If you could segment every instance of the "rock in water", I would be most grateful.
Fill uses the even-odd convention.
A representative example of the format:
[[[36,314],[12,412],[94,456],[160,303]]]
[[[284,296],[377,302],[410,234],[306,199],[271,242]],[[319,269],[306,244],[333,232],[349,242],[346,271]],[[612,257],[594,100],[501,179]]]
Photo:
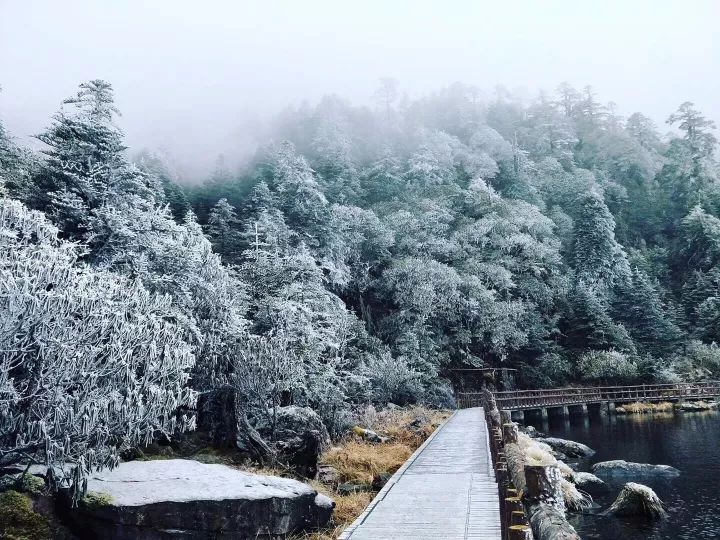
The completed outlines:
[[[330,437],[327,429],[318,414],[311,409],[297,406],[288,406],[277,409],[274,430],[268,418],[259,419],[257,425],[258,432],[267,440],[272,442],[278,460],[287,464],[299,474],[308,478],[314,478],[317,472],[319,455],[330,447]]]
[[[543,437],[546,435],[545,434],[537,430],[535,427],[531,426],[519,426],[519,428],[520,432],[524,433],[530,437],[533,438]]]
[[[718,408],[718,403],[716,402],[694,401],[696,402],[679,402],[674,405],[674,409],[687,412],[702,411],[709,410]]]
[[[652,489],[644,485],[636,483],[630,482],[625,484],[617,498],[605,514],[620,516],[643,516],[648,518],[657,520],[667,516],[662,502]]]
[[[615,477],[638,476],[644,477],[653,476],[675,477],[679,476],[680,471],[673,467],[665,465],[658,465],[628,462],[621,460],[613,460],[594,464],[591,469],[597,476],[604,477]]]
[[[606,485],[604,481],[593,474],[588,472],[575,472],[573,475],[573,482],[579,487],[602,486]]]
[[[242,539],[271,538],[325,525],[330,519],[335,503],[302,482],[284,478],[246,473],[220,464],[203,464],[195,461],[178,459],[123,463],[114,470],[93,474],[88,483],[88,496],[74,509],[68,511],[71,518],[88,537],[112,540],[153,540],[170,538],[199,539],[222,537]]]
[[[569,440],[559,438],[547,437],[538,437],[534,440],[542,442],[550,446],[554,450],[562,453],[569,457],[586,457],[591,456],[596,452],[589,447],[581,443]]]

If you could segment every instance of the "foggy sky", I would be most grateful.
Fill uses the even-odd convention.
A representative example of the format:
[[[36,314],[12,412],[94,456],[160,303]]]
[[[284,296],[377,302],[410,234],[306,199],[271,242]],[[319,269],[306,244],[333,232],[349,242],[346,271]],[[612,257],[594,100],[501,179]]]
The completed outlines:
[[[78,83],[98,77],[113,83],[128,143],[134,150],[144,146],[169,148],[191,172],[208,169],[221,151],[233,155],[252,138],[253,126],[285,106],[335,92],[359,104],[370,103],[379,78],[390,75],[399,81],[401,90],[413,98],[459,81],[485,88],[489,97],[498,83],[533,95],[540,89],[552,90],[563,80],[579,88],[592,84],[602,102],[616,101],[623,116],[639,110],[654,119],[665,133],[664,119],[687,99],[716,121],[720,120],[719,86],[720,49],[717,36],[720,7],[719,0],[625,0],[430,1],[372,0],[295,1],[65,0],[0,0],[0,118],[20,142],[30,142],[29,136],[41,132],[64,98],[75,93]]]

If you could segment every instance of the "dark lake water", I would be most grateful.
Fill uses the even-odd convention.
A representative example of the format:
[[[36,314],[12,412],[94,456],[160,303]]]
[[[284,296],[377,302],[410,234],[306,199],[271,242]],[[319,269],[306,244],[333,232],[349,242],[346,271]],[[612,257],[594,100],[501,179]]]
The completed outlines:
[[[688,413],[663,413],[648,415],[611,416],[607,418],[572,416],[569,422],[551,418],[549,425],[527,421],[548,435],[575,440],[586,444],[598,452],[592,458],[579,464],[579,470],[587,471],[592,463],[615,459],[637,462],[671,465],[681,471],[680,477],[672,479],[639,479],[635,480],[652,487],[665,504],[669,515],[664,521],[652,523],[625,518],[606,517],[594,515],[571,515],[570,521],[584,540],[637,540],[642,539],[685,540],[720,539],[720,411],[705,411]],[[620,481],[605,491],[592,490],[594,500],[604,509],[610,505],[619,492],[624,482]]]

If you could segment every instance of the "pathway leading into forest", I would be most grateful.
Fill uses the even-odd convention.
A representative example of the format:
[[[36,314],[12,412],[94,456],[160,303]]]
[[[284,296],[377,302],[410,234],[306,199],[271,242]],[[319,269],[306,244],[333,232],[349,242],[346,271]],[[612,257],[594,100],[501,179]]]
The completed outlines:
[[[393,476],[359,518],[341,534],[338,540],[499,540],[501,536],[498,493],[489,453],[487,429],[482,408],[477,407],[457,411],[427,440]]]

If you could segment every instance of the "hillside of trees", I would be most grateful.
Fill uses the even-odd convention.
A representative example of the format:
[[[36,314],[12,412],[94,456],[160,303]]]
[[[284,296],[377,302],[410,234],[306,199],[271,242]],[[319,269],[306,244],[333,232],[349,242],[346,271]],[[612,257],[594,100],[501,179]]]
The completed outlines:
[[[458,84],[415,101],[400,98],[392,81],[382,82],[376,107],[356,107],[336,97],[284,112],[274,121],[273,136],[240,171],[220,166],[202,186],[182,187],[167,160],[151,152],[129,152],[117,124],[111,85],[91,80],[65,103],[38,138],[44,145],[39,153],[20,147],[0,128],[0,467],[42,454],[47,463],[74,463],[72,481],[79,487],[90,468],[116,463],[121,449],[193,427],[197,396],[228,386],[236,393],[246,424],[284,403],[313,407],[334,435],[344,431],[349,411],[363,403],[452,405],[451,370],[500,366],[517,369],[516,384],[523,387],[692,380],[720,377],[720,194],[714,125],[688,102],[669,115],[666,136],[640,112],[622,119],[587,88],[580,92],[565,84],[528,104],[504,94],[482,102],[473,88]]]

